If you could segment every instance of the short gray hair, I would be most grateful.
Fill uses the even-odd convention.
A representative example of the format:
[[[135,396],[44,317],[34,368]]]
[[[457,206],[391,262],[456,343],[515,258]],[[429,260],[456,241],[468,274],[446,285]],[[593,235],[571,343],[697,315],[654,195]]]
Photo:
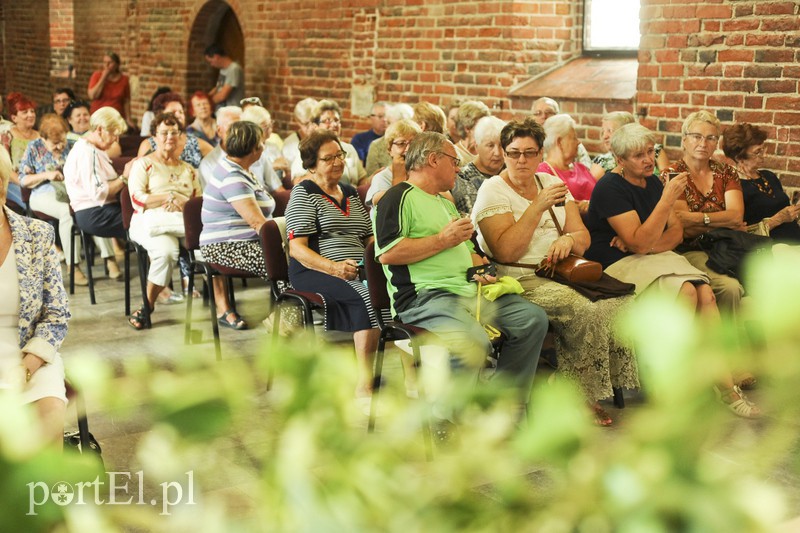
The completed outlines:
[[[422,132],[412,140],[406,153],[405,166],[407,172],[424,168],[427,164],[427,156],[431,153],[435,153],[442,152],[446,142],[449,143],[447,137],[440,133],[436,132]]]
[[[612,153],[619,159],[624,159],[630,156],[634,152],[644,149],[649,144],[655,144],[655,134],[643,125],[636,123],[630,123],[622,126],[613,133],[610,140],[610,148]]]
[[[93,132],[99,127],[113,134],[121,135],[127,131],[127,124],[122,116],[115,108],[105,106],[95,111],[90,118],[90,128]]]
[[[534,101],[532,105],[532,109],[535,108],[536,104],[541,103],[545,104],[557,114],[560,113],[560,108],[558,103],[554,99],[545,96],[538,99]]]
[[[226,127],[231,125],[231,124],[240,120],[243,110],[238,106],[227,106],[219,108],[216,112],[216,121],[218,126]]]
[[[473,132],[473,136],[477,144],[481,144],[486,139],[497,139],[499,144],[500,133],[507,123],[503,120],[493,116],[488,116],[480,119],[475,125]]]
[[[576,125],[575,121],[570,115],[562,113],[553,116],[547,119],[543,126],[546,135],[543,148],[547,152],[555,145],[557,140],[566,136],[570,131],[575,129]]]
[[[295,118],[301,123],[306,123],[311,122],[313,118],[314,110],[319,102],[313,98],[305,98],[295,105],[293,113]]]
[[[606,122],[610,122],[615,125],[615,130],[627,124],[636,122],[634,115],[629,112],[623,111],[615,111],[607,113],[603,116],[602,121]]]
[[[390,122],[395,122],[400,120],[411,119],[414,114],[414,110],[410,105],[403,103],[397,103],[399,104],[394,104],[386,108],[386,119]]]

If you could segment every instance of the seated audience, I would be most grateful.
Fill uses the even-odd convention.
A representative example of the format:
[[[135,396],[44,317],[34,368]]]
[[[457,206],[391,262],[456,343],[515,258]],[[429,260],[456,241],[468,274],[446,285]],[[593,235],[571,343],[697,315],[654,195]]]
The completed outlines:
[[[763,221],[769,231],[769,236],[778,241],[800,244],[800,227],[797,222],[800,215],[800,205],[792,205],[779,180],[773,172],[762,168],[765,151],[765,144],[768,134],[765,129],[746,123],[738,123],[726,129],[723,138],[723,149],[726,156],[735,162],[742,190],[744,206],[744,220],[747,225],[757,224]]]
[[[446,114],[446,134],[449,140],[455,144],[457,144],[461,139],[458,134],[458,130],[456,126],[456,119],[459,107],[462,101],[458,100],[452,103],[447,107]]]
[[[170,87],[162,86],[157,88],[151,97],[147,109],[142,117],[140,135],[143,137],[149,137],[151,134],[151,127],[155,114],[153,110],[155,99],[162,94],[171,93],[172,91]]]
[[[719,320],[719,313],[708,275],[691,264],[685,257],[672,252],[683,241],[683,229],[674,207],[684,197],[689,177],[685,171],[664,185],[653,173],[655,166],[654,134],[640,124],[628,124],[616,131],[611,138],[611,149],[617,158],[619,171],[605,174],[594,189],[588,215],[588,226],[591,236],[591,244],[586,253],[587,258],[601,262],[606,273],[622,281],[635,284],[637,296],[646,291],[657,291],[680,298],[695,309],[700,319],[714,322]],[[759,416],[760,410],[746,398],[731,376],[727,376],[717,387],[722,401],[737,415],[750,418]]]
[[[197,176],[196,170],[179,158],[180,139],[183,133],[183,122],[173,114],[163,112],[156,115],[152,127],[157,146],[155,151],[135,160],[131,168],[128,186],[134,211],[129,230],[130,238],[147,249],[150,265],[147,277],[147,297],[150,307],[150,312],[154,311],[157,297],[172,279],[172,267],[178,261],[180,241],[184,234],[182,213],[185,203],[192,197],[202,193]],[[129,323],[136,330],[143,330],[145,326],[142,308],[130,314]]]
[[[263,149],[259,160],[250,167],[250,171],[263,186],[270,192],[285,190],[282,183],[282,177],[289,170],[288,165],[279,148],[268,140],[272,132],[272,121],[270,113],[262,106],[250,106],[241,113],[241,121],[248,121],[256,124],[261,128]]]
[[[454,205],[439,194],[453,188],[458,168],[458,158],[455,147],[442,133],[426,132],[415,136],[405,157],[408,180],[390,189],[375,208],[376,257],[382,264],[388,280],[393,314],[403,322],[425,328],[438,338],[454,358],[454,368],[478,372],[492,348],[484,327],[475,319],[477,286],[466,279],[467,269],[485,261],[476,253],[470,241],[474,228],[470,220],[460,216]],[[505,335],[498,361],[498,377],[504,377],[516,389],[520,415],[524,415],[548,322],[543,310],[516,294],[505,294],[492,301],[481,302],[481,316],[491,317],[491,324]],[[480,277],[481,283],[494,283],[495,277]]]
[[[686,173],[688,178],[683,196],[675,204],[675,209],[683,227],[684,245],[682,249],[687,260],[709,276],[711,285],[722,310],[736,313],[744,292],[742,285],[735,278],[716,272],[707,266],[708,254],[693,244],[694,238],[714,228],[744,229],[743,215],[744,209],[742,190],[736,169],[711,159],[720,136],[720,121],[709,111],[699,111],[691,114],[685,119],[682,126],[683,142],[683,158],[662,171],[661,180],[666,183],[669,173]]]
[[[370,144],[384,135],[387,127],[386,112],[389,106],[384,102],[377,102],[372,107],[370,116],[371,129],[356,134],[351,138],[351,143],[356,150],[361,161],[365,165],[368,151]]]
[[[293,113],[293,120],[296,125],[296,130],[286,137],[283,141],[283,145],[282,152],[290,167],[299,156],[299,145],[300,141],[308,136],[316,127],[313,121],[314,110],[319,102],[312,98],[306,98],[296,103]]]
[[[553,175],[562,179],[567,185],[582,214],[587,212],[592,191],[596,183],[596,179],[587,167],[577,160],[577,149],[579,142],[575,130],[575,122],[568,114],[558,114],[548,119],[543,126],[546,136],[544,146],[545,153],[544,160],[535,171]]]
[[[532,106],[532,118],[538,123],[543,126],[549,118],[560,113],[560,108],[558,103],[554,100],[548,97],[541,97],[534,102]],[[578,145],[576,159],[589,169],[591,166],[592,162],[587,150],[581,142]]]
[[[11,207],[21,214],[24,213],[26,206],[22,198],[18,173],[19,165],[30,142],[39,138],[39,134],[34,128],[36,120],[35,103],[20,93],[10,93],[7,99],[9,116],[14,125],[0,136],[0,143],[6,150],[10,156],[12,165],[12,171],[6,191],[6,201],[12,203]]]
[[[216,122],[213,115],[213,103],[207,93],[200,91],[196,91],[190,99],[189,107],[190,115],[194,117],[194,121],[186,127],[187,133],[195,136],[200,140],[204,141],[213,147],[219,144]]]
[[[388,152],[388,146],[385,136],[376,140],[370,145],[367,156],[366,171],[368,176],[372,176],[376,172],[381,169],[391,165],[391,158]],[[414,112],[412,107],[407,104],[401,103],[390,106],[386,111],[386,115],[387,125],[389,126],[398,121],[403,120],[412,119]]]
[[[89,131],[90,125],[90,119],[91,115],[89,111],[89,104],[81,101],[72,101],[63,112],[62,117],[69,123],[70,130],[67,134],[67,139],[71,141],[76,141]]]
[[[314,111],[313,121],[319,129],[331,130],[338,138],[341,132],[340,106],[331,100],[321,100]],[[367,175],[353,146],[348,143],[339,141],[345,154],[345,167],[341,178],[343,182],[356,187],[365,182]],[[293,182],[297,183],[301,180],[309,177],[305,171],[310,169],[305,169],[302,158],[294,161],[291,171]]]
[[[217,134],[220,139],[220,143],[207,155],[203,159],[199,168],[199,177],[201,185],[204,191],[206,185],[210,180],[216,167],[225,156],[224,145],[229,127],[234,123],[241,120],[242,111],[241,108],[234,106],[227,106],[217,109]]]
[[[505,165],[504,155],[501,143],[500,132],[507,123],[496,117],[488,116],[480,119],[474,127],[473,134],[475,141],[477,156],[473,161],[461,167],[457,177],[455,186],[452,191],[456,206],[460,213],[468,215],[472,212],[472,208],[481,185],[490,178],[499,174]]]
[[[482,118],[491,115],[490,109],[482,102],[475,100],[469,100],[464,102],[459,106],[456,118],[456,126],[460,140],[455,145],[458,156],[464,165],[473,161],[477,155],[473,130],[477,122]]]
[[[49,445],[58,449],[62,448],[66,406],[65,374],[63,362],[58,350],[67,332],[67,322],[70,317],[67,297],[63,286],[59,261],[55,250],[53,229],[46,223],[18,215],[5,207],[5,193],[13,172],[8,154],[0,147],[0,248],[5,258],[0,266],[0,359],[0,380],[3,388],[18,391],[21,402],[33,405],[41,423],[41,435]]]
[[[172,113],[181,123],[181,136],[176,140],[181,160],[188,163],[195,169],[199,167],[202,160],[213,148],[209,143],[197,137],[193,134],[183,132],[186,120],[183,99],[178,93],[164,93],[156,98],[153,105],[156,116],[160,113]],[[157,142],[154,136],[155,126],[151,124],[151,136],[140,144],[138,155],[140,157],[157,150]]]
[[[121,60],[115,52],[108,52],[103,57],[103,69],[92,73],[89,81],[87,93],[91,102],[90,111],[93,113],[103,107],[109,106],[117,110],[127,123],[131,121],[130,108],[130,91],[129,78],[120,71]],[[126,130],[119,133],[124,134]]]
[[[309,171],[309,178],[302,181],[293,188],[286,212],[286,227],[289,238],[289,275],[292,286],[298,290],[320,293],[325,301],[325,330],[353,332],[358,371],[355,395],[367,408],[373,387],[373,362],[379,336],[378,324],[366,286],[358,279],[358,266],[363,257],[366,244],[373,237],[369,217],[356,191],[342,176],[345,169],[345,151],[334,131],[322,128],[308,135],[300,144],[303,167]]]
[[[393,186],[406,180],[407,176],[405,168],[405,155],[413,138],[422,131],[416,123],[410,120],[405,119],[393,123],[386,131],[385,138],[392,160],[392,164],[386,167],[373,176],[370,186],[365,198],[367,206],[371,207],[379,202],[384,193]]]
[[[545,137],[544,130],[534,121],[513,121],[496,133],[504,155],[508,172],[490,178],[479,188],[471,217],[478,230],[478,244],[498,265],[498,274],[516,277],[525,289],[524,297],[544,309],[555,331],[558,368],[581,386],[599,425],[609,425],[613,421],[597,401],[612,396],[612,387],[638,388],[637,365],[631,350],[614,337],[613,323],[622,307],[630,302],[631,297],[600,299],[594,303],[567,285],[535,275],[536,267],[544,260],[557,262],[572,253],[582,255],[590,243],[590,235],[564,182],[548,174],[535,174]],[[492,116],[481,119],[475,129],[480,152],[481,130],[486,121],[500,121]],[[563,228],[563,235],[559,235],[553,216],[557,217],[559,228]]]
[[[421,101],[413,106],[413,119],[420,127],[423,131],[444,133],[447,126],[447,118],[442,109],[438,106],[425,101]]]
[[[265,279],[267,275],[263,252],[259,238],[259,231],[264,222],[271,217],[275,207],[275,201],[261,184],[253,178],[250,168],[260,159],[263,148],[263,131],[254,123],[248,121],[234,122],[227,130],[225,140],[226,155],[221,158],[207,182],[203,194],[202,222],[203,228],[200,238],[201,253],[206,260],[221,265],[246,271]],[[241,317],[230,305],[225,284],[221,276],[214,279],[215,299],[219,324],[234,329],[246,329],[247,325]]]
[[[36,111],[37,121],[35,128],[38,132],[40,128],[39,120],[45,115],[50,113],[54,113],[58,115],[62,115],[70,103],[76,100],[74,92],[71,88],[63,87],[54,89],[52,96],[52,102],[47,105],[39,107]]]

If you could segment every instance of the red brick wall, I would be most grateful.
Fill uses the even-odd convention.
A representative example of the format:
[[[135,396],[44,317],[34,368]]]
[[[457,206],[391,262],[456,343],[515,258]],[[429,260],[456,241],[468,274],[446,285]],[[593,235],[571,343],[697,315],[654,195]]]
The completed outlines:
[[[73,0],[49,0],[49,9],[50,68],[51,76],[58,77],[69,76],[69,69],[74,63],[74,19]]]
[[[714,111],[725,126],[737,122],[750,122],[765,127],[769,132],[766,166],[778,172],[785,184],[800,186],[800,96],[797,91],[800,74],[800,2],[775,0],[739,1],[642,0],[642,43],[639,54],[638,107],[647,109],[647,118],[642,122],[652,129],[663,132],[672,157],[679,157],[680,130],[683,119],[698,108]]]
[[[13,91],[20,91],[32,98],[39,104],[50,102],[51,92],[49,71],[50,57],[48,17],[41,15],[47,13],[49,4],[47,0],[30,0],[23,2],[3,2],[3,18],[5,33],[5,45],[2,52],[4,59],[4,96]]]

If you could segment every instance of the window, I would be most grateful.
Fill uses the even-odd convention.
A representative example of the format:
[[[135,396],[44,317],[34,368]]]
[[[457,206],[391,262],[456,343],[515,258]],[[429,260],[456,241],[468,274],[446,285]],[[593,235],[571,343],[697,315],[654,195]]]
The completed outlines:
[[[630,53],[638,50],[640,38],[639,13],[640,9],[640,0],[584,0],[584,28],[583,43],[584,53],[591,55],[605,55],[611,53]]]

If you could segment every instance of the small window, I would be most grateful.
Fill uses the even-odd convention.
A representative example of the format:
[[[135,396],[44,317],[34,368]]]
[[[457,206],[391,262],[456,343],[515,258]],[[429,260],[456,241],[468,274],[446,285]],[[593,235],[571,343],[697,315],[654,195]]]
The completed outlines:
[[[608,53],[634,53],[638,51],[640,39],[640,0],[584,0],[584,32],[583,39],[584,53],[591,55],[604,55]]]

